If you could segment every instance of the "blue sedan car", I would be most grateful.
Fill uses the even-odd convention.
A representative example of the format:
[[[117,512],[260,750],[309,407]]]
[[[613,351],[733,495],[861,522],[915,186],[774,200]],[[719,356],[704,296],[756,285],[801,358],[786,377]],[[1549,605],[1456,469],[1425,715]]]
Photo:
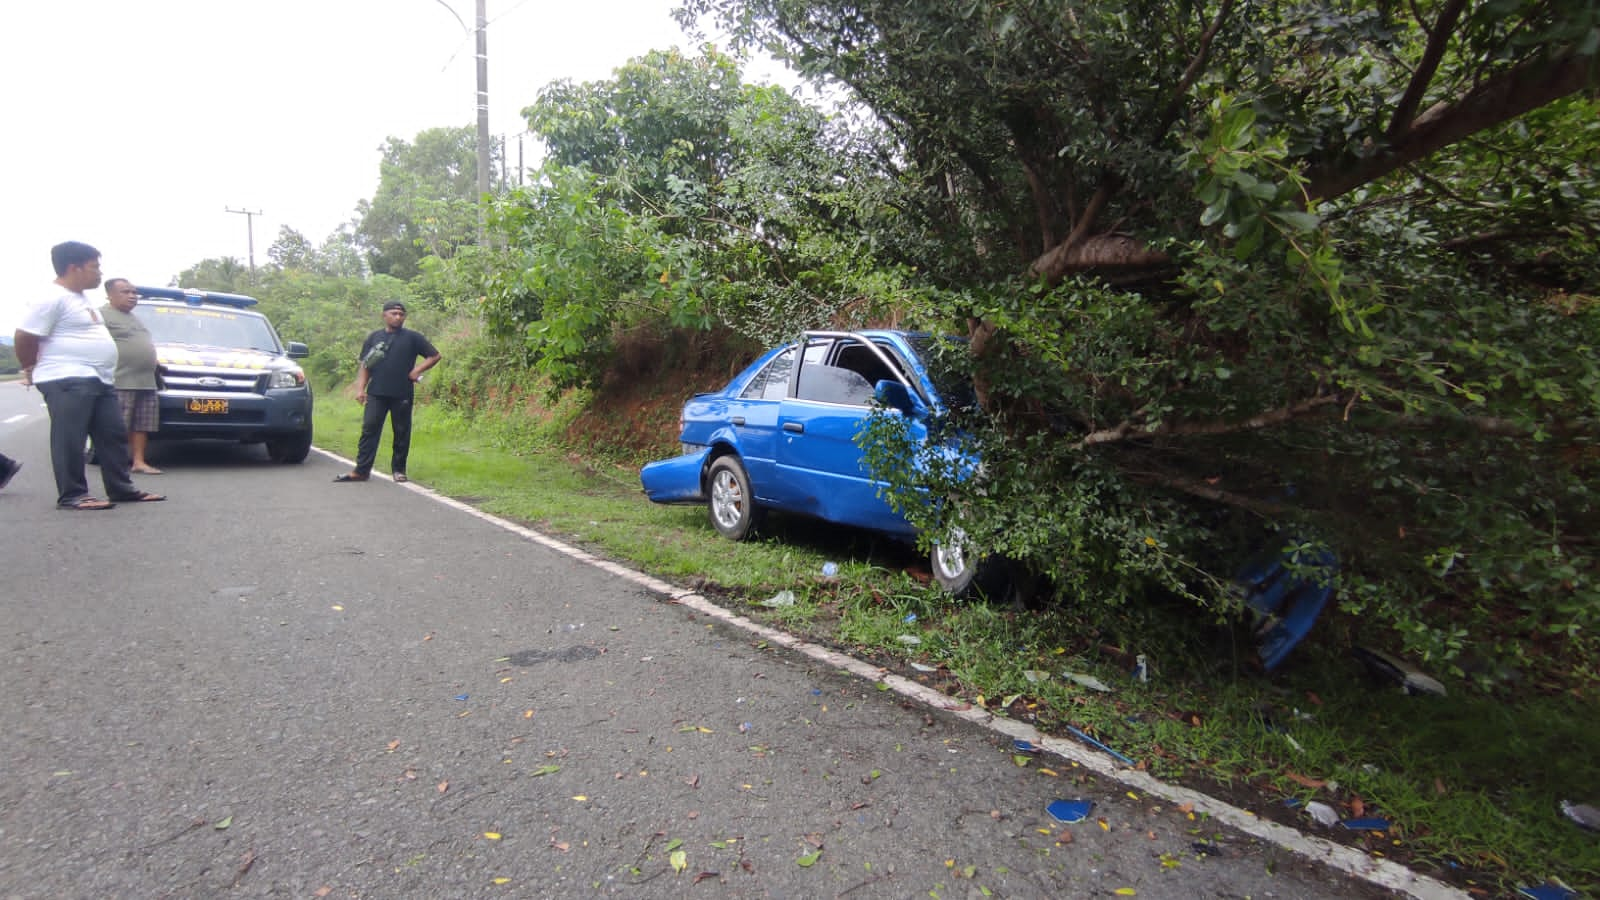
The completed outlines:
[[[684,407],[681,424],[682,456],[647,464],[640,473],[644,489],[652,502],[706,504],[713,528],[733,541],[750,537],[767,510],[799,514],[914,541],[918,531],[882,497],[882,484],[867,471],[858,437],[874,413],[903,416],[913,441],[927,441],[929,420],[948,411],[955,389],[943,390],[925,362],[934,338],[901,330],[807,331],[800,342],[769,350],[720,391],[695,395]],[[973,584],[979,560],[957,536],[934,547],[930,562],[937,582],[952,593],[965,593]]]

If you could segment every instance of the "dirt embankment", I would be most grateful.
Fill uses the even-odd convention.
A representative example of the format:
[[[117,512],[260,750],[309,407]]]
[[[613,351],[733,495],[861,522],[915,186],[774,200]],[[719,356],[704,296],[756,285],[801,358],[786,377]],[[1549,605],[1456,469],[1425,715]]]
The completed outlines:
[[[595,391],[589,404],[567,427],[565,437],[570,446],[594,447],[606,458],[642,462],[676,453],[680,412],[686,399],[695,393],[719,389],[758,355],[762,349],[725,330],[706,332],[677,331],[665,337],[625,335],[619,340],[615,363],[600,390]]]

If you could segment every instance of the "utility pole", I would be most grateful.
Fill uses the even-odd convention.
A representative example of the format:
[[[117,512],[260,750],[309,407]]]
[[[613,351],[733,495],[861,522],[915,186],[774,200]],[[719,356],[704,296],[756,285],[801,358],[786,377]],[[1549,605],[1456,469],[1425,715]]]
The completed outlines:
[[[247,233],[249,252],[249,264],[252,277],[255,272],[255,266],[253,244],[253,217],[263,214],[260,210],[252,211],[245,209],[236,209],[225,207],[225,211],[229,213],[242,214],[247,217]]]
[[[490,170],[490,139],[489,135],[488,72],[486,36],[487,23],[486,0],[476,0],[476,49],[478,185],[480,196],[489,194]]]
[[[476,0],[475,40],[476,44],[477,177],[479,198],[479,245],[486,245],[487,205],[483,198],[489,193],[490,173],[490,148],[488,90],[488,71],[486,33],[487,23],[486,0]],[[464,31],[468,29],[459,14],[443,0],[437,1],[455,16]]]

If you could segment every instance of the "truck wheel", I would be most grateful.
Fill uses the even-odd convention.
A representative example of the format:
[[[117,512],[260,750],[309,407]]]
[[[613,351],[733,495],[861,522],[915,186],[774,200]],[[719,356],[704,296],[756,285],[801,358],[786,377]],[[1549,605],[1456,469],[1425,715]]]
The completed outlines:
[[[269,458],[275,463],[294,464],[302,463],[307,457],[312,444],[312,431],[309,429],[302,433],[286,437],[268,439],[265,444]]]

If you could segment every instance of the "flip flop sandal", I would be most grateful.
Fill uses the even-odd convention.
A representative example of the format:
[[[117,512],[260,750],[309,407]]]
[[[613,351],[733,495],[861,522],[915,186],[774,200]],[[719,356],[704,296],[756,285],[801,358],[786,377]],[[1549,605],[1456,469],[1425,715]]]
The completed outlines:
[[[360,476],[349,473],[338,475],[333,480],[335,483],[341,483],[364,482],[368,480],[368,476]]]
[[[168,499],[163,495],[157,494],[150,492],[140,492],[140,493],[123,497],[112,498],[117,502],[160,502]]]
[[[78,511],[96,511],[114,508],[115,503],[92,497],[84,497],[71,502],[58,504],[58,509]]]
[[[404,473],[395,473],[393,476],[393,481],[397,483],[405,483],[409,480],[407,475]]]

